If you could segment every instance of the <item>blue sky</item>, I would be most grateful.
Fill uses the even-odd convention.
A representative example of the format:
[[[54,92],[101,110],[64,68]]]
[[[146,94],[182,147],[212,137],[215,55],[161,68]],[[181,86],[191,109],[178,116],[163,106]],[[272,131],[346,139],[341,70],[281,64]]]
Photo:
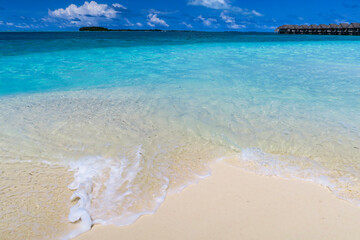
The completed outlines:
[[[360,22],[360,0],[274,0],[270,1],[262,0],[145,0],[97,0],[93,1],[71,0],[0,0],[0,31],[12,30],[16,31],[75,30],[82,26],[102,26],[112,28],[148,29],[152,28],[188,30],[225,31],[233,30],[240,31],[273,31],[277,26],[285,24],[311,24],[347,22]]]

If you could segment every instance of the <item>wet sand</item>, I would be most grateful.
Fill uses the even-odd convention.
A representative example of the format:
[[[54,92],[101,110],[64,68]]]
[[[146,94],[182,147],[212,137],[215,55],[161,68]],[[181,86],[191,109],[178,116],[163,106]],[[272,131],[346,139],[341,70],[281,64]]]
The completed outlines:
[[[299,180],[287,180],[277,177],[261,176],[251,173],[245,172],[239,168],[222,162],[213,165],[213,175],[199,183],[188,186],[182,192],[169,195],[155,214],[141,217],[133,225],[122,227],[97,225],[90,231],[79,236],[76,240],[84,240],[101,239],[105,240],[122,239],[136,240],[149,239],[165,240],[174,239],[223,239],[282,239],[286,240],[297,239],[301,240],[358,239],[360,235],[359,221],[360,217],[360,208],[336,197],[328,189],[313,183]]]

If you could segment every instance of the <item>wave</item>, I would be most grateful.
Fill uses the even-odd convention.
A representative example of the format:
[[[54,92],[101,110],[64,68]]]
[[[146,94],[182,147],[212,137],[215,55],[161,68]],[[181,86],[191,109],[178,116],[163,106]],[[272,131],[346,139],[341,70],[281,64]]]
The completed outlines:
[[[313,182],[327,188],[339,198],[350,202],[360,207],[360,201],[359,197],[360,189],[359,173],[349,167],[347,171],[340,171],[336,169],[331,169],[324,166],[318,162],[306,157],[302,157],[267,153],[258,148],[245,148],[238,158],[240,166],[244,169],[261,175],[270,176],[276,176],[288,179],[298,179]]]
[[[139,146],[134,157],[130,159],[124,157],[118,160],[110,158],[96,157],[87,157],[75,162],[70,163],[70,170],[75,172],[74,177],[74,181],[67,187],[75,191],[70,199],[78,202],[70,209],[69,220],[71,223],[80,222],[78,228],[63,238],[70,239],[78,235],[91,229],[93,224],[113,224],[119,226],[129,225],[136,221],[141,215],[154,213],[164,200],[166,195],[169,183],[169,179],[165,176],[157,176],[155,179],[143,180],[149,177],[150,172],[144,172],[144,162],[141,145]]]
[[[71,200],[77,203],[70,209],[69,222],[78,223],[78,228],[67,235],[62,239],[70,239],[91,229],[94,224],[125,226],[133,223],[142,215],[155,213],[168,194],[180,191],[187,186],[211,175],[211,169],[205,174],[201,175],[193,173],[196,181],[190,181],[174,189],[168,187],[174,179],[170,179],[165,172],[161,174],[153,170],[147,171],[147,166],[141,145],[139,146],[134,155],[117,159],[98,156],[94,157],[87,157],[70,163],[70,171],[74,171],[74,181],[67,187],[74,191]],[[217,161],[226,161],[234,163],[243,169],[260,175],[277,176],[288,179],[299,179],[316,183],[328,188],[339,197],[360,206],[360,202],[355,195],[349,194],[349,186],[360,184],[340,175],[334,171],[327,169],[319,163],[308,158],[267,153],[258,148],[245,148],[239,154],[228,157],[218,158]],[[232,162],[227,160],[237,160]]]

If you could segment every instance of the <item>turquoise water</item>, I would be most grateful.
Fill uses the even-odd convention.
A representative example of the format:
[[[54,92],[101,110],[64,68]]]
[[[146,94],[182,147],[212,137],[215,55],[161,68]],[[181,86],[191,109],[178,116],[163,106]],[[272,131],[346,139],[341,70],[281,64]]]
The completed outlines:
[[[234,159],[243,168],[263,174],[314,181],[328,187],[338,196],[360,205],[360,38],[347,36],[288,36],[272,34],[210,33],[140,33],[0,33],[0,159],[0,163],[16,160],[19,165],[43,162],[65,166],[75,178],[70,187],[81,200],[70,210],[69,221],[75,221],[82,215],[81,229],[69,237],[86,230],[92,223],[125,225],[133,222],[141,215],[155,210],[168,192],[175,191],[198,178],[209,174],[208,163],[219,158]],[[22,198],[27,193],[19,191],[12,198]],[[58,185],[68,186],[69,181]]]
[[[179,71],[196,70],[198,74],[207,68],[195,69],[189,65],[187,68],[182,61],[188,61],[188,51],[199,51],[210,48],[212,54],[219,58],[223,50],[226,55],[235,50],[233,57],[224,56],[223,62],[217,62],[215,58],[206,59],[210,53],[203,52],[198,56],[194,56],[194,64],[199,65],[202,60],[210,68],[217,64],[222,64],[231,69],[225,69],[236,74],[243,73],[246,67],[255,67],[250,57],[258,58],[264,61],[279,61],[286,55],[286,59],[282,59],[286,64],[288,60],[294,61],[290,64],[304,64],[298,67],[310,66],[302,59],[309,57],[308,62],[323,50],[328,52],[331,47],[346,45],[348,51],[353,51],[351,56],[341,56],[344,64],[356,59],[357,37],[319,36],[283,36],[272,34],[256,34],[250,35],[235,33],[106,33],[0,33],[0,42],[1,70],[0,89],[0,95],[20,93],[78,89],[92,87],[106,87],[130,85],[166,83],[177,81],[181,83],[185,79]],[[336,60],[336,56],[329,56],[332,52],[320,54],[319,59],[328,58]],[[241,64],[244,69],[236,71],[234,64]],[[155,74],[164,74],[164,70],[168,75],[162,78],[156,78]],[[307,56],[305,51],[314,51],[314,54]],[[302,82],[304,79],[293,79],[292,81]],[[258,62],[255,64],[270,64],[272,63]],[[294,51],[289,56],[287,50]],[[287,71],[294,69],[278,69]],[[193,80],[199,80],[194,75]],[[223,77],[217,81],[227,79]],[[300,52],[297,47],[303,48]],[[303,45],[310,47],[305,49]],[[252,80],[257,81],[259,77]],[[277,66],[283,68],[287,66]],[[190,80],[188,76],[185,80]]]

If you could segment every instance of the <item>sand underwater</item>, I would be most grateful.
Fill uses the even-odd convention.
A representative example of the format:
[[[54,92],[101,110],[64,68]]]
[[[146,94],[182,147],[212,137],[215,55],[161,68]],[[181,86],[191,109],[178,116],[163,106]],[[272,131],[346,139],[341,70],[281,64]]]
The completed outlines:
[[[185,195],[188,185],[211,175],[211,165],[216,161],[225,161],[231,165],[256,174],[309,181],[328,188],[337,197],[356,207],[360,205],[360,66],[360,38],[341,36],[282,36],[271,34],[208,33],[0,33],[0,168],[0,239],[69,239],[89,230],[93,224],[124,226],[132,224],[142,215],[155,213],[169,193],[176,193],[185,188]],[[238,182],[233,185],[243,186]]]

